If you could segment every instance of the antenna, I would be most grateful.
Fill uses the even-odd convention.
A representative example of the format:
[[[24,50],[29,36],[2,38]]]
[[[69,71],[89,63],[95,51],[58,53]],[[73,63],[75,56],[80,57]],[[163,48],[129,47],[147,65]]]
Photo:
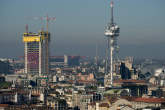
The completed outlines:
[[[111,10],[111,24],[113,24],[113,4],[114,4],[112,0],[110,4]]]

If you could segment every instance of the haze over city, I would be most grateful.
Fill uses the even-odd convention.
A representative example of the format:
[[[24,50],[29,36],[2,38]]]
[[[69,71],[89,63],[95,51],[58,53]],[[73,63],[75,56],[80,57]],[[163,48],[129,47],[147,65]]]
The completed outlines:
[[[0,110],[165,110],[165,53],[164,49],[165,45],[165,12],[165,0],[0,0],[0,34],[1,38],[0,43]]]
[[[56,18],[55,22],[50,23],[49,28],[52,35],[51,38],[51,55],[61,55],[65,54],[76,55],[81,55],[94,56],[95,52],[96,44],[99,50],[98,55],[102,56],[105,55],[105,44],[106,42],[104,34],[104,28],[109,20],[110,16],[109,12],[110,8],[106,5],[111,1],[107,0],[11,0],[1,0],[0,3],[0,34],[1,32],[0,48],[1,52],[0,57],[15,57],[24,55],[24,44],[22,41],[22,35],[25,30],[25,25],[28,24],[29,26],[29,31],[34,32],[38,32],[38,29],[41,29],[42,25],[45,24],[45,21],[35,20],[30,18],[37,17],[42,17],[48,15]],[[165,52],[163,51],[165,46],[165,21],[164,23],[165,15],[165,1],[163,0],[114,0],[115,5],[114,14],[115,22],[117,22],[121,29],[119,40],[120,52],[120,56],[150,57],[164,57]]]

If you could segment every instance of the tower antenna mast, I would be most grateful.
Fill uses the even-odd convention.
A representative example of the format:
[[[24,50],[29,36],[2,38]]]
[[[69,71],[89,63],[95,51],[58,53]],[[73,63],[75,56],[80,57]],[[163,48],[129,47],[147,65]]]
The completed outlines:
[[[108,53],[107,51],[106,53],[108,58],[105,60],[109,60],[111,61],[107,61],[105,62],[110,62],[109,67],[108,69],[107,67],[108,73],[109,74],[105,74],[105,81],[104,83],[105,87],[112,87],[113,85],[113,63],[114,51],[116,50],[117,44],[117,38],[119,35],[120,28],[117,26],[118,25],[114,23],[114,19],[113,12],[114,3],[112,0],[110,4],[111,11],[111,15],[110,24],[109,22],[105,29],[105,32],[104,33],[107,38],[108,45],[107,48]],[[109,58],[110,56],[110,60]]]
[[[111,23],[112,25],[114,21],[113,20],[113,4],[114,4],[112,0],[110,5],[111,7]]]

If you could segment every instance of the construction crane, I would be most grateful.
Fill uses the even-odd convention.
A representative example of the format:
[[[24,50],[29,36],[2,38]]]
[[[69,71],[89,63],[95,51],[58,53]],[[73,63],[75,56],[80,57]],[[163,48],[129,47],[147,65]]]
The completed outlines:
[[[46,22],[46,31],[47,35],[45,36],[47,36],[45,41],[46,45],[46,63],[45,61],[46,69],[46,73],[49,74],[49,46],[50,38],[50,34],[48,28],[49,30],[49,22],[51,21],[55,21],[56,19],[56,17],[49,17],[47,13],[46,17],[34,17],[31,19],[37,20],[41,20],[41,21],[45,20]],[[43,26],[42,29],[43,31]]]
[[[54,17],[49,17],[47,14],[46,18],[47,32],[46,46],[46,73],[49,74],[49,46],[50,36],[49,38],[50,35],[48,29],[49,21],[53,21],[57,19]]]

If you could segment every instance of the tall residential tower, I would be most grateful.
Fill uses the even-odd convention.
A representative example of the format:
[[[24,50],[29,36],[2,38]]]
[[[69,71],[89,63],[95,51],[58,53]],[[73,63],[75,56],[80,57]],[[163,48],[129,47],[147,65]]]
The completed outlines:
[[[42,31],[38,33],[33,33],[26,31],[23,35],[23,41],[25,44],[24,52],[25,60],[25,73],[40,75],[43,74],[48,74],[49,69],[49,65],[47,61],[47,56],[49,59],[48,51],[49,53],[49,49],[47,45],[49,45],[50,39],[50,33],[43,31]]]

